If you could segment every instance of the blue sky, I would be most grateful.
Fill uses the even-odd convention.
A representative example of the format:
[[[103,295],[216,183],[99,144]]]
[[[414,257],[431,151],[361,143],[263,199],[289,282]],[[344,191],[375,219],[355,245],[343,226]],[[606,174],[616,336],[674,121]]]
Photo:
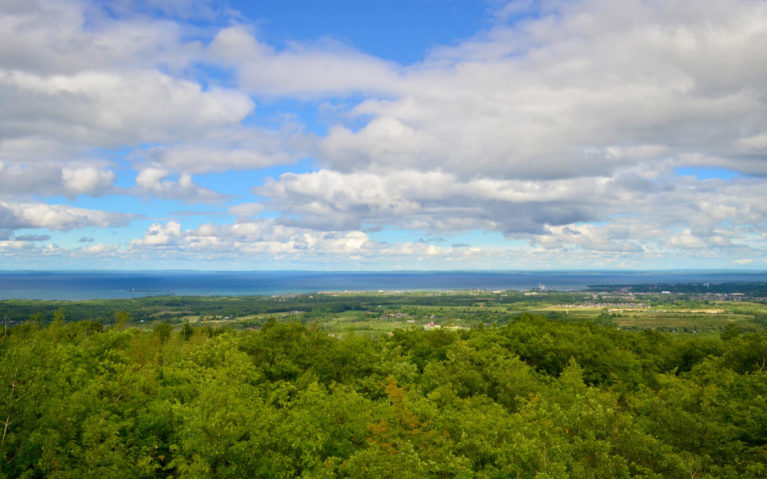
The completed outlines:
[[[492,26],[491,3],[473,0],[384,0],[315,2],[304,0],[270,0],[257,2],[234,2],[230,5],[253,22],[261,37],[271,44],[283,47],[293,42],[313,42],[323,38],[333,39],[380,58],[404,65],[421,62],[431,48],[456,44]]]
[[[482,0],[261,1],[149,0],[11,0],[0,11],[0,269],[318,269],[371,270],[412,269],[764,269],[767,264],[767,201],[763,200],[767,170],[767,46],[767,3],[752,1],[715,0],[703,6],[691,0],[610,2],[601,0],[551,2]]]

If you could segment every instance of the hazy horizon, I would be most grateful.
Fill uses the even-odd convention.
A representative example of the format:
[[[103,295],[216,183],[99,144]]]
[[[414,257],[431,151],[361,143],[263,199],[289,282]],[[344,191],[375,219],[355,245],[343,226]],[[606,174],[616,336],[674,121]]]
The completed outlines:
[[[767,283],[767,272],[719,271],[572,271],[566,272],[546,271],[325,271],[128,271],[114,271],[0,272],[0,299],[31,299],[64,300],[127,298],[161,295],[196,296],[237,296],[349,291],[447,291],[470,290],[529,290],[543,287],[548,291],[569,291],[584,290],[594,285],[661,284],[678,284]]]
[[[763,274],[767,273],[767,268],[762,269],[750,268],[690,268],[644,269],[597,268],[565,269],[429,269],[297,269],[262,268],[240,269],[208,269],[176,268],[138,269],[123,268],[119,269],[95,268],[85,268],[79,269],[74,268],[70,269],[0,269],[0,273],[14,273],[33,272],[37,273],[100,272],[112,272],[116,273],[125,272],[175,272],[179,273],[190,272],[214,273],[219,272],[300,272],[323,273],[473,273],[562,273],[653,273],[676,272],[705,273],[722,273]]]

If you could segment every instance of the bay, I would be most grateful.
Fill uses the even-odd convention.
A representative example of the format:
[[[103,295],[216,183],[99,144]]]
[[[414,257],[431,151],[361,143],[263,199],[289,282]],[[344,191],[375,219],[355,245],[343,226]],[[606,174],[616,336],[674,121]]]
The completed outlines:
[[[126,298],[155,295],[190,295],[213,296],[268,295],[330,291],[351,291],[490,290],[529,290],[543,285],[549,290],[569,291],[586,289],[590,285],[665,283],[680,283],[767,282],[767,271],[744,272],[728,271],[444,271],[432,272],[410,271],[382,272],[269,271],[59,271],[53,272],[31,271],[0,271],[0,299],[72,300]]]

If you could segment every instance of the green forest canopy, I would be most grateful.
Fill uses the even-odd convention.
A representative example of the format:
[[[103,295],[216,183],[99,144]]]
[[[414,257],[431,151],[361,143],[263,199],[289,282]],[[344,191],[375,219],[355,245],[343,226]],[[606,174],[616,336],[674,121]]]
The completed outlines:
[[[227,327],[158,324],[152,329],[137,329],[124,321],[107,328],[95,321],[65,322],[63,312],[44,328],[32,320],[7,330],[0,340],[0,411],[3,477],[258,477],[537,478],[761,478],[767,476],[767,334],[727,327],[718,338],[675,335],[651,330],[627,331],[585,322],[565,323],[526,313],[502,326],[454,330],[398,329],[390,335],[332,337],[312,324],[269,321],[259,330],[238,331]]]

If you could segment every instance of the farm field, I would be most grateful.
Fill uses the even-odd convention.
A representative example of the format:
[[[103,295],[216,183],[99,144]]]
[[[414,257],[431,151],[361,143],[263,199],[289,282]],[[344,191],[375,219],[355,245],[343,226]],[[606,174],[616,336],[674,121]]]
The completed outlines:
[[[695,293],[626,293],[585,291],[579,292],[531,291],[477,291],[442,292],[390,292],[380,293],[330,292],[296,295],[223,297],[161,296],[109,300],[65,301],[0,300],[0,318],[13,327],[33,317],[46,324],[57,314],[69,321],[90,320],[106,325],[114,324],[116,313],[127,313],[130,322],[139,327],[148,328],[159,322],[168,323],[179,329],[183,323],[238,329],[259,328],[271,319],[283,322],[297,321],[334,335],[354,334],[373,335],[390,333],[398,329],[429,328],[472,328],[506,324],[523,313],[532,313],[563,322],[586,321],[628,330],[651,329],[676,333],[717,334],[731,323],[744,331],[759,331],[767,329],[767,302],[759,297],[725,296],[705,296]]]

